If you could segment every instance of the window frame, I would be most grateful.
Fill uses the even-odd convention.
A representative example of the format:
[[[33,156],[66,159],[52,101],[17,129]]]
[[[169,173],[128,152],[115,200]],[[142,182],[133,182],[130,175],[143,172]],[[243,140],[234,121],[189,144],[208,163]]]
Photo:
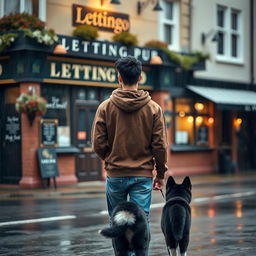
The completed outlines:
[[[217,33],[222,32],[224,35],[224,39],[223,54],[218,53],[218,44],[217,42],[216,51],[216,61],[221,62],[226,62],[236,64],[244,64],[243,55],[243,44],[242,23],[242,11],[238,9],[221,5],[217,5],[216,12],[216,29]],[[226,11],[224,11],[224,26],[222,27],[218,26],[218,9],[221,8]],[[237,56],[232,56],[233,51],[232,42],[232,37],[234,34],[237,38],[237,44],[236,48]],[[232,15],[233,11],[237,13],[237,28],[236,30],[232,29]]]
[[[72,111],[72,107],[71,92],[71,88],[67,87],[66,85],[62,85],[58,87],[54,86],[51,84],[43,84],[43,86],[41,90],[41,96],[45,98],[48,102],[49,103],[50,102],[47,98],[45,94],[47,92],[47,96],[52,98],[53,97],[59,96],[59,94],[53,93],[54,94],[50,93],[52,89],[54,90],[58,90],[63,96],[62,92],[65,91],[64,96],[66,100],[65,117],[66,121],[66,125],[61,125],[59,118],[60,118],[58,113],[54,116],[49,116],[49,112],[47,116],[47,111],[42,117],[42,119],[58,119],[57,137],[58,145],[57,147],[63,147],[67,148],[72,146],[73,143],[72,138],[72,115],[71,117]],[[59,131],[64,129],[64,127],[68,127],[69,135],[69,145],[64,145],[59,144],[60,135]],[[57,109],[52,108],[48,108],[48,111],[54,110],[57,111],[61,109],[55,108]]]
[[[182,147],[192,147],[190,148],[201,147],[210,148],[209,133],[208,136],[208,143],[205,145],[201,145],[197,144],[197,136],[198,134],[196,122],[196,118],[200,116],[208,118],[212,117],[209,111],[209,101],[202,99],[187,97],[184,97],[180,98],[173,98],[173,107],[172,116],[173,124],[172,128],[173,132],[173,146]],[[177,117],[179,117],[179,113],[176,109],[177,101],[179,99],[189,99],[190,101],[191,112],[185,112],[185,116],[184,117],[188,116],[192,116],[193,118],[193,143],[189,144],[177,144],[176,141],[177,121]],[[202,102],[208,106],[208,112],[206,113],[199,113],[194,107],[194,106],[196,102]],[[210,126],[208,126],[209,130],[208,129],[208,134],[210,131]]]
[[[38,0],[38,9],[39,7],[38,14],[38,18],[43,21],[46,22],[46,0]],[[4,1],[6,0],[0,0],[0,18],[6,15],[4,12]],[[25,11],[25,0],[19,0],[20,4],[20,8],[19,13],[21,13]],[[33,6],[33,2],[32,0],[32,4]]]
[[[168,2],[172,3],[173,7],[172,9],[173,11],[173,19],[169,19],[165,18],[165,11],[163,11],[159,13],[160,17],[159,22],[159,36],[160,40],[165,42],[165,31],[164,26],[167,25],[172,26],[172,33],[171,37],[172,39],[172,43],[167,45],[170,50],[179,51],[180,49],[180,33],[179,29],[180,23],[179,18],[180,20],[180,9],[179,2],[175,1],[166,0],[162,0],[161,5],[162,5],[164,10],[166,9],[165,6],[166,2]]]

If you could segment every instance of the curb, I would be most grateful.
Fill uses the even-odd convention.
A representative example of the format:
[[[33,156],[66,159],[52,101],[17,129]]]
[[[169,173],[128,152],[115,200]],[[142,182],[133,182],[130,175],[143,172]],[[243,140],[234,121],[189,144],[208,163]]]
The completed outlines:
[[[2,193],[0,187],[0,199],[11,199],[18,198],[16,199],[29,198],[40,198],[60,196],[91,195],[105,195],[105,182],[99,182],[94,184],[93,183],[89,184],[83,183],[78,184],[73,187],[65,188],[59,188],[59,190],[66,189],[70,191],[58,191],[58,187],[55,191],[40,191],[32,190],[18,193],[18,189],[15,189],[15,191],[11,191],[6,189],[2,189]],[[256,172],[250,176],[235,176],[231,177],[223,176],[214,176],[206,177],[202,180],[200,180],[200,177],[191,177],[192,181],[192,187],[204,186],[208,186],[214,183],[226,184],[241,181],[245,182],[249,181],[252,182],[256,180]]]

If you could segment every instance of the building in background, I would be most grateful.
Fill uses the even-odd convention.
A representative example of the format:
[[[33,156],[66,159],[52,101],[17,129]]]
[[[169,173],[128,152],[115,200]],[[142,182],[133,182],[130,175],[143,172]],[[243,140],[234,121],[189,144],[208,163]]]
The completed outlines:
[[[255,170],[256,166],[256,151],[254,146],[256,139],[256,116],[254,68],[255,29],[253,19],[255,20],[255,1],[235,1],[215,0],[210,1],[192,0],[192,38],[191,45],[192,49],[198,49],[199,45],[211,55],[211,60],[207,62],[207,66],[205,71],[196,72],[191,83],[187,88],[196,95],[208,100],[209,104],[214,104],[215,127],[213,148],[215,149],[217,169],[220,172],[245,171]]]
[[[62,0],[12,1],[0,0],[0,17],[13,12],[28,12],[37,16],[59,35],[59,41],[68,51],[64,54],[56,53],[52,47],[41,46],[23,38],[19,37],[11,47],[0,55],[0,103],[1,107],[0,154],[0,184],[18,184],[22,187],[41,187],[42,179],[39,169],[37,152],[39,148],[49,148],[49,144],[54,147],[57,154],[59,175],[56,182],[61,185],[75,183],[79,181],[99,180],[104,179],[105,174],[101,162],[92,150],[90,136],[92,123],[97,106],[109,96],[117,84],[114,62],[120,57],[130,54],[142,60],[144,79],[139,88],[149,90],[152,98],[162,106],[166,117],[170,145],[168,161],[169,173],[177,175],[236,171],[255,168],[254,163],[244,169],[243,164],[247,161],[245,153],[241,154],[239,144],[243,135],[249,131],[246,122],[254,122],[253,111],[256,104],[253,88],[251,56],[252,47],[249,38],[253,35],[251,17],[255,17],[251,11],[252,1],[205,1],[201,0],[159,1],[142,1],[84,0],[76,1]],[[210,52],[211,58],[204,67],[204,61],[185,70],[170,60],[163,50],[143,47],[149,40],[161,40],[168,44],[169,49],[189,56],[197,51]],[[37,117],[31,127],[25,114],[20,115],[15,111],[14,104],[19,94],[33,92],[47,99],[47,112],[43,117]],[[99,28],[99,39],[94,41],[85,41],[72,35],[75,26],[86,22]],[[129,47],[123,44],[112,42],[113,35],[125,29],[138,36],[139,47]],[[250,105],[235,98],[235,105],[231,101],[240,93],[252,96]],[[163,63],[153,64],[154,56],[160,56]],[[108,19],[115,20],[115,26],[108,25]],[[159,8],[159,3],[163,11],[153,11]],[[223,87],[230,91],[219,91]],[[250,118],[246,117],[250,108]]]

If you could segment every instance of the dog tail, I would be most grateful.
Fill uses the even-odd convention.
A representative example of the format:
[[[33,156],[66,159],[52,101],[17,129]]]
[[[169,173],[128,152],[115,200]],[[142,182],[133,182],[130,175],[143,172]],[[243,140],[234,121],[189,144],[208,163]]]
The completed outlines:
[[[186,213],[185,208],[177,204],[175,205],[173,205],[170,209],[171,212],[170,216],[172,216],[171,222],[172,224],[172,229],[175,240],[179,241],[182,239],[185,225],[186,217]]]
[[[99,235],[100,234],[106,237],[111,238],[117,237],[125,233],[127,227],[132,225],[135,223],[136,219],[134,214],[126,210],[122,210],[118,212],[117,212],[113,218],[113,226],[109,228],[105,228],[105,229],[99,231]]]
[[[126,226],[113,226],[113,227],[102,229],[104,230],[99,230],[99,234],[103,235],[104,237],[111,238],[119,237],[120,235],[124,234],[127,228]]]

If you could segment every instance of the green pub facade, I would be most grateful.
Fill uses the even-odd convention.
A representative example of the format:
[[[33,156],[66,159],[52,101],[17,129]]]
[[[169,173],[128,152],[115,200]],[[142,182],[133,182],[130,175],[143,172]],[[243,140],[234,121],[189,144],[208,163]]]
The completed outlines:
[[[164,56],[160,50],[138,47],[128,47],[122,44],[99,41],[86,42],[77,37],[59,36],[61,43],[67,50],[66,55],[54,53],[54,47],[45,47],[33,41],[20,35],[9,49],[0,55],[0,87],[1,121],[0,174],[0,184],[18,184],[22,187],[37,187],[42,185],[42,176],[39,171],[38,154],[38,148],[54,148],[57,156],[59,175],[56,182],[60,185],[71,184],[79,181],[104,180],[104,173],[101,162],[92,149],[91,134],[91,129],[95,113],[99,104],[110,96],[113,89],[118,87],[117,75],[114,66],[115,61],[122,56],[133,55],[142,61],[143,65],[142,79],[140,89],[149,90],[153,95],[155,90],[165,90],[173,80],[173,68],[171,62],[160,65],[149,64],[154,56]],[[32,94],[43,97],[47,102],[47,112],[42,116],[36,116],[31,125],[26,113],[19,114],[15,109],[15,102],[21,93]],[[164,79],[160,78],[165,71]]]

